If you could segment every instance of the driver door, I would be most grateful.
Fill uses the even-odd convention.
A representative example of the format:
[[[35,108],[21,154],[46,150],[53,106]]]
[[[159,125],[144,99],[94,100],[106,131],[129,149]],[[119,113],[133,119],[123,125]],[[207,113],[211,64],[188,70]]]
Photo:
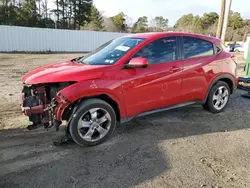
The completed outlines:
[[[177,37],[167,37],[165,38],[158,39],[150,43],[145,46],[135,54],[132,58],[137,57],[142,57],[147,59],[149,64],[147,68],[135,69],[124,69],[122,74],[126,75],[126,79],[123,80],[123,94],[128,116],[134,116],[140,113],[172,105],[177,104],[179,99],[181,95],[181,83],[180,74],[182,70],[182,66],[179,57],[179,53],[178,49]]]

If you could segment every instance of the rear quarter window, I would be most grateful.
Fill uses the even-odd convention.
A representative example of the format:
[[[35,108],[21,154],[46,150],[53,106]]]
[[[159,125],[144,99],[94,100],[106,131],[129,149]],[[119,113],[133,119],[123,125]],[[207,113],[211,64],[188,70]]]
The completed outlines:
[[[184,56],[185,60],[186,59],[205,56],[210,56],[214,54],[214,49],[213,44],[205,40],[200,39],[192,37],[183,37]]]

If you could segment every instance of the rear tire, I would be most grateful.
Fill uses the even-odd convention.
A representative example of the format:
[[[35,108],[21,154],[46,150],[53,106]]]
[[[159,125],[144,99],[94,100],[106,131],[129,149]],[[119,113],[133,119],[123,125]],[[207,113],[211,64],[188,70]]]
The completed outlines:
[[[78,145],[85,146],[92,146],[100,144],[106,140],[107,138],[111,136],[116,127],[117,122],[116,119],[116,114],[113,108],[106,102],[102,100],[98,99],[88,99],[83,101],[78,108],[74,114],[69,126],[69,131],[72,138]]]
[[[206,102],[203,106],[204,109],[213,113],[219,113],[223,111],[226,107],[229,101],[230,95],[230,89],[227,83],[226,83],[222,81],[217,81],[212,87],[209,92],[208,97]]]

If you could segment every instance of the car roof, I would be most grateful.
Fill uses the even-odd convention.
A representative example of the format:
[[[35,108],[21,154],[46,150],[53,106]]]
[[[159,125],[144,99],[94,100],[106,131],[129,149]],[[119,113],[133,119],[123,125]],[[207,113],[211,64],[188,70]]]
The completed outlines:
[[[124,37],[130,37],[141,38],[150,39],[154,39],[162,37],[173,36],[188,36],[203,39],[211,42],[216,44],[220,44],[221,42],[221,40],[217,38],[205,35],[198,34],[185,32],[174,32],[170,31],[168,32],[157,32],[141,33],[127,35]]]

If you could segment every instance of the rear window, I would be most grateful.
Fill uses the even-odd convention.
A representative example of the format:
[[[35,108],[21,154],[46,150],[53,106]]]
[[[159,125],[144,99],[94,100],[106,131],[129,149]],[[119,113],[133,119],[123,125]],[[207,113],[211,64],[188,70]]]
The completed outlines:
[[[205,40],[200,39],[191,37],[183,37],[184,49],[184,57],[185,59],[199,57],[205,56],[209,56],[214,54],[214,51],[213,44]]]

